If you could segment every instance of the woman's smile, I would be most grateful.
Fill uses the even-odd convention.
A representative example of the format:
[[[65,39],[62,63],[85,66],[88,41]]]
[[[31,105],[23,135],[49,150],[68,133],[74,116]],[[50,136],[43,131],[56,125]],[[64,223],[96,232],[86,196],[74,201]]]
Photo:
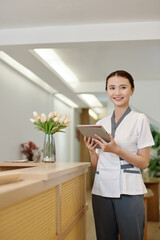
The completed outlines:
[[[124,98],[122,97],[115,97],[114,98],[116,101],[120,101]]]

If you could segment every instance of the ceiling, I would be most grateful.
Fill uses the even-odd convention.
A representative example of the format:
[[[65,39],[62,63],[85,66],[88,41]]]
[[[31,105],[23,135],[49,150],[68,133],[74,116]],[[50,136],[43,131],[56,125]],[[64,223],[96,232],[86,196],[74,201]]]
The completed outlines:
[[[125,0],[111,0],[113,1],[107,0],[60,0],[33,0],[35,1],[30,0],[26,1],[16,0],[12,1],[8,0],[0,0],[0,28],[18,28],[38,26],[69,25],[85,24],[122,22],[159,21],[160,19],[160,0],[129,0],[131,1]]]
[[[136,81],[145,81],[160,80],[160,70],[159,66],[160,60],[160,0],[136,0],[132,1],[124,0],[86,0],[67,0],[63,1],[55,0],[30,0],[26,1],[16,0],[12,1],[6,0],[0,0],[0,49],[29,69],[59,92],[73,100],[80,107],[87,107],[87,105],[76,95],[80,93],[92,93],[97,96],[104,106],[107,99],[104,89],[105,85],[105,78],[109,73],[118,69],[123,69],[128,71],[132,74]],[[31,53],[33,48],[53,48],[63,61],[75,74],[78,78],[79,82],[76,87],[70,88],[59,75],[52,71]]]

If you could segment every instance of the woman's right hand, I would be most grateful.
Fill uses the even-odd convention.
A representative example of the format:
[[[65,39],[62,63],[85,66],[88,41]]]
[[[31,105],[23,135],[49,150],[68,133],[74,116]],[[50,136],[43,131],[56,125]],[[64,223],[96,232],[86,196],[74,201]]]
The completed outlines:
[[[85,141],[86,146],[89,150],[90,152],[94,152],[97,145],[98,144],[94,141],[95,140],[90,137],[87,138],[85,135],[84,139],[84,143]]]
[[[96,170],[99,156],[100,155],[96,153],[95,149],[97,145],[97,144],[94,139],[93,140],[90,136],[88,139],[85,135],[84,140],[85,143],[87,148],[88,148],[91,159],[91,162],[94,169]]]

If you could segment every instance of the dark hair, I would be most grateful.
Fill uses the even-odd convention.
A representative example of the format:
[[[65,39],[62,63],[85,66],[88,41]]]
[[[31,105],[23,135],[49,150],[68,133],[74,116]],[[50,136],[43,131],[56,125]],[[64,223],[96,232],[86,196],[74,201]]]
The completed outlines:
[[[116,71],[111,73],[106,79],[106,86],[105,90],[107,91],[107,86],[109,78],[116,76],[118,76],[128,79],[131,85],[132,90],[134,87],[134,80],[132,76],[127,72],[123,70],[118,70]]]

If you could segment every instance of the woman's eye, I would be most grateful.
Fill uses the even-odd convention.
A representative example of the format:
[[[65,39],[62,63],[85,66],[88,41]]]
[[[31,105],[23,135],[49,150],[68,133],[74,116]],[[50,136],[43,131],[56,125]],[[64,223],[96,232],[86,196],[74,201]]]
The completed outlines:
[[[110,90],[114,90],[115,88],[114,87],[110,87]]]
[[[121,89],[126,89],[126,87],[124,86],[122,86]]]

